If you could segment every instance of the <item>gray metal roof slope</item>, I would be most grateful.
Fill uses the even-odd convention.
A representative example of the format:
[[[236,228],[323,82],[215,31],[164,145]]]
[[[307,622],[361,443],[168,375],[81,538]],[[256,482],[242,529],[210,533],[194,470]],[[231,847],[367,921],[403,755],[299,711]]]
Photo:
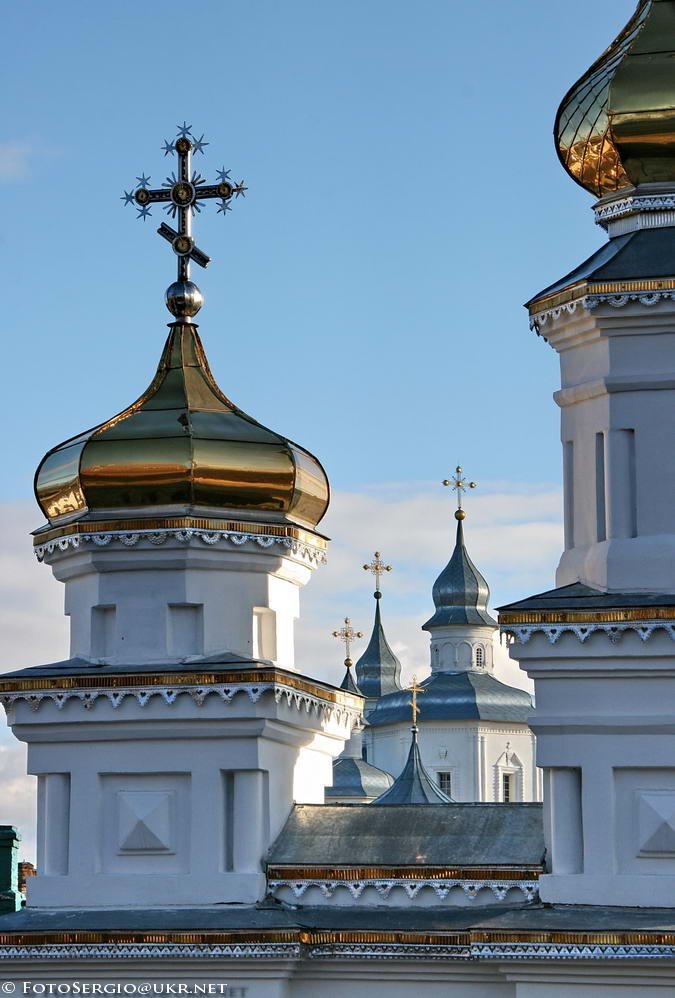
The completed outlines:
[[[420,684],[425,691],[422,706],[422,721],[455,720],[470,720],[475,719],[522,723],[528,723],[533,711],[531,695],[523,690],[508,686],[489,674],[469,671],[456,673],[434,673]],[[408,720],[411,715],[407,691],[401,691],[381,698],[368,716],[369,725],[374,726],[397,723]]]
[[[380,597],[377,593],[373,630],[368,645],[356,664],[357,685],[361,695],[370,698],[375,698],[400,689],[401,663],[388,644],[382,625],[380,609]]]
[[[375,804],[388,806],[414,804],[447,804],[451,802],[451,798],[444,793],[431,778],[422,763],[417,742],[417,727],[413,725],[411,744],[407,761],[403,770],[391,787],[376,800]]]
[[[376,798],[389,789],[394,782],[393,776],[384,770],[370,764],[365,760],[352,757],[341,756],[333,762],[333,785],[325,790],[325,798]]]
[[[553,611],[560,609],[569,610],[594,610],[608,608],[641,608],[675,606],[675,594],[651,593],[630,593],[604,592],[578,582],[562,587],[556,588],[498,608],[499,612],[515,612],[532,610]]]
[[[484,625],[496,627],[497,623],[486,610],[490,594],[487,582],[471,560],[465,547],[462,518],[458,516],[455,548],[449,562],[438,577],[433,587],[432,594],[436,610],[434,614],[423,626],[423,630],[430,630],[436,627],[451,625]]]
[[[537,803],[503,804],[461,803],[382,806],[375,802],[369,805],[356,804],[295,805],[281,833],[269,851],[267,861],[269,865],[312,866],[386,866],[521,867],[529,869],[542,863],[545,849],[543,831],[542,805]]]
[[[645,278],[675,277],[675,226],[650,229],[642,229],[612,238],[580,265],[564,277],[535,295],[526,305],[527,308],[540,300],[583,281],[607,282]]]
[[[345,675],[340,685],[340,688],[353,694],[361,696],[363,695],[357,685],[354,678],[351,668],[351,661],[346,667]]]

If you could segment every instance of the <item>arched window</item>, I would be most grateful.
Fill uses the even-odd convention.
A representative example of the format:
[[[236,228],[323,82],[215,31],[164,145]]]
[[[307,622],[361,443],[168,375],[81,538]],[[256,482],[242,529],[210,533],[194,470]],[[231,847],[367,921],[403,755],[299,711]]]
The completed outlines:
[[[475,650],[475,664],[477,668],[484,668],[485,662],[485,655],[483,646],[478,646]]]

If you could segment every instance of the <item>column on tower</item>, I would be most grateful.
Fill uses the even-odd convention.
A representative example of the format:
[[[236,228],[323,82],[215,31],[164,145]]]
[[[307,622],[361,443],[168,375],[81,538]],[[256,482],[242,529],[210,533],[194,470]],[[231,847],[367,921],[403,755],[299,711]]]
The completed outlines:
[[[535,682],[537,758],[545,773],[549,873],[541,882],[541,898],[547,902],[617,906],[675,906],[675,712],[672,693],[675,628],[675,82],[671,69],[675,51],[674,3],[642,2],[626,28],[563,99],[555,127],[560,160],[572,178],[597,198],[593,212],[610,239],[594,255],[529,301],[531,325],[560,355],[561,387],[554,397],[561,411],[564,482],[565,545],[556,576],[557,588],[500,608],[500,623],[512,640],[511,655]]]

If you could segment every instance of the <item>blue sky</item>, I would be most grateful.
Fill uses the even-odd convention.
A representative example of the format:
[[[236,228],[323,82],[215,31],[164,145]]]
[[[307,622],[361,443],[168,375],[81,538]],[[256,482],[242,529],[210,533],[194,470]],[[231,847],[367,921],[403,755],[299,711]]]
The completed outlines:
[[[557,385],[557,357],[529,328],[521,302],[578,263],[604,240],[593,223],[589,197],[567,178],[557,163],[550,135],[556,107],[565,90],[611,39],[633,10],[631,0],[567,0],[564,6],[524,0],[516,4],[380,0],[310,0],[184,3],[26,3],[9,5],[3,15],[3,130],[0,139],[0,193],[3,203],[4,349],[5,473],[0,499],[28,498],[34,469],[45,448],[115,413],[135,397],[151,379],[165,334],[164,290],[174,274],[174,256],[155,232],[161,212],[144,224],[118,198],[143,170],[158,184],[169,164],[159,148],[184,118],[211,142],[199,163],[211,178],[223,163],[251,188],[224,221],[211,204],[197,222],[198,243],[214,258],[209,270],[196,276],[207,298],[199,327],[220,386],[245,410],[318,453],[337,489],[414,480],[436,484],[460,458],[482,483],[558,483],[560,476],[557,413],[550,396]]]
[[[200,328],[215,375],[224,391],[255,417],[313,450],[325,464],[336,495],[324,527],[333,538],[330,561],[304,593],[297,640],[299,670],[340,682],[342,653],[329,634],[347,612],[367,632],[372,618],[372,583],[359,568],[377,546],[397,568],[386,580],[385,622],[407,677],[428,668],[428,639],[419,628],[431,611],[430,586],[450,553],[454,525],[441,481],[460,459],[482,486],[472,497],[467,532],[470,551],[492,586],[495,605],[550,587],[561,544],[558,415],[550,396],[558,385],[557,357],[529,328],[521,302],[574,267],[605,240],[593,222],[590,197],[566,178],[556,159],[550,132],[559,99],[630,17],[634,0],[566,0],[566,4],[447,0],[261,0],[150,4],[23,1],[3,10],[0,256],[3,276],[3,476],[0,482],[0,669],[59,659],[68,654],[62,590],[33,558],[27,533],[41,521],[31,493],[33,471],[46,448],[112,415],[135,398],[151,380],[166,332],[163,293],[176,271],[169,247],[154,233],[162,213],[142,224],[118,198],[143,170],[160,183],[168,166],[160,147],[184,118],[211,142],[199,164],[211,179],[224,163],[251,188],[224,221],[212,205],[197,219],[198,244],[214,258],[209,270],[196,276],[206,296]],[[24,749],[0,726],[0,821],[21,826],[26,857],[33,854],[34,780],[25,777]]]

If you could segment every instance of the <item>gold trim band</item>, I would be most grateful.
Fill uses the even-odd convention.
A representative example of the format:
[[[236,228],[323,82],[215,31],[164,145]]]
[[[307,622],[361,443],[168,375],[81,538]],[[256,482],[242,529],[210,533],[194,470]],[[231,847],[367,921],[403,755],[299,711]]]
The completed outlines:
[[[267,870],[268,880],[286,881],[307,880],[324,880],[346,882],[355,882],[367,880],[415,880],[516,881],[537,880],[543,872],[543,867],[533,868],[483,868],[479,867],[463,868],[454,868],[427,866],[394,866],[380,867],[364,866],[342,867],[306,867],[270,866]]]
[[[633,946],[675,946],[675,931],[511,931],[471,930],[445,933],[441,932],[374,931],[293,929],[289,930],[266,930],[233,932],[211,931],[69,931],[0,933],[0,946],[23,947],[42,945],[112,944],[117,945],[144,944],[211,945],[280,943],[309,945],[342,944],[385,944],[441,946],[469,946],[473,944],[538,944]]]
[[[582,282],[549,296],[531,301],[527,306],[530,316],[534,317],[541,313],[570,303],[586,296],[595,294],[610,295],[619,295],[627,293],[645,293],[675,290],[675,278],[662,279],[604,282]]]
[[[611,609],[605,611],[593,610],[528,611],[518,612],[506,611],[500,612],[498,617],[500,625],[518,624],[603,623],[620,623],[634,621],[670,621],[675,620],[675,607],[657,607],[637,608]]]
[[[104,675],[69,675],[46,677],[6,679],[0,681],[0,694],[36,691],[106,689],[141,689],[149,687],[195,687],[217,685],[260,684],[273,684],[291,688],[331,703],[358,710],[362,709],[362,699],[346,691],[322,687],[302,678],[272,669],[260,670],[243,670],[239,672],[203,671],[192,673],[159,673]]]
[[[296,526],[243,521],[212,519],[186,516],[174,518],[140,519],[96,521],[79,521],[59,527],[45,530],[34,535],[34,546],[42,546],[61,537],[78,534],[131,533],[142,531],[188,530],[241,533],[286,537],[326,550],[328,545],[327,539],[321,535]]]

